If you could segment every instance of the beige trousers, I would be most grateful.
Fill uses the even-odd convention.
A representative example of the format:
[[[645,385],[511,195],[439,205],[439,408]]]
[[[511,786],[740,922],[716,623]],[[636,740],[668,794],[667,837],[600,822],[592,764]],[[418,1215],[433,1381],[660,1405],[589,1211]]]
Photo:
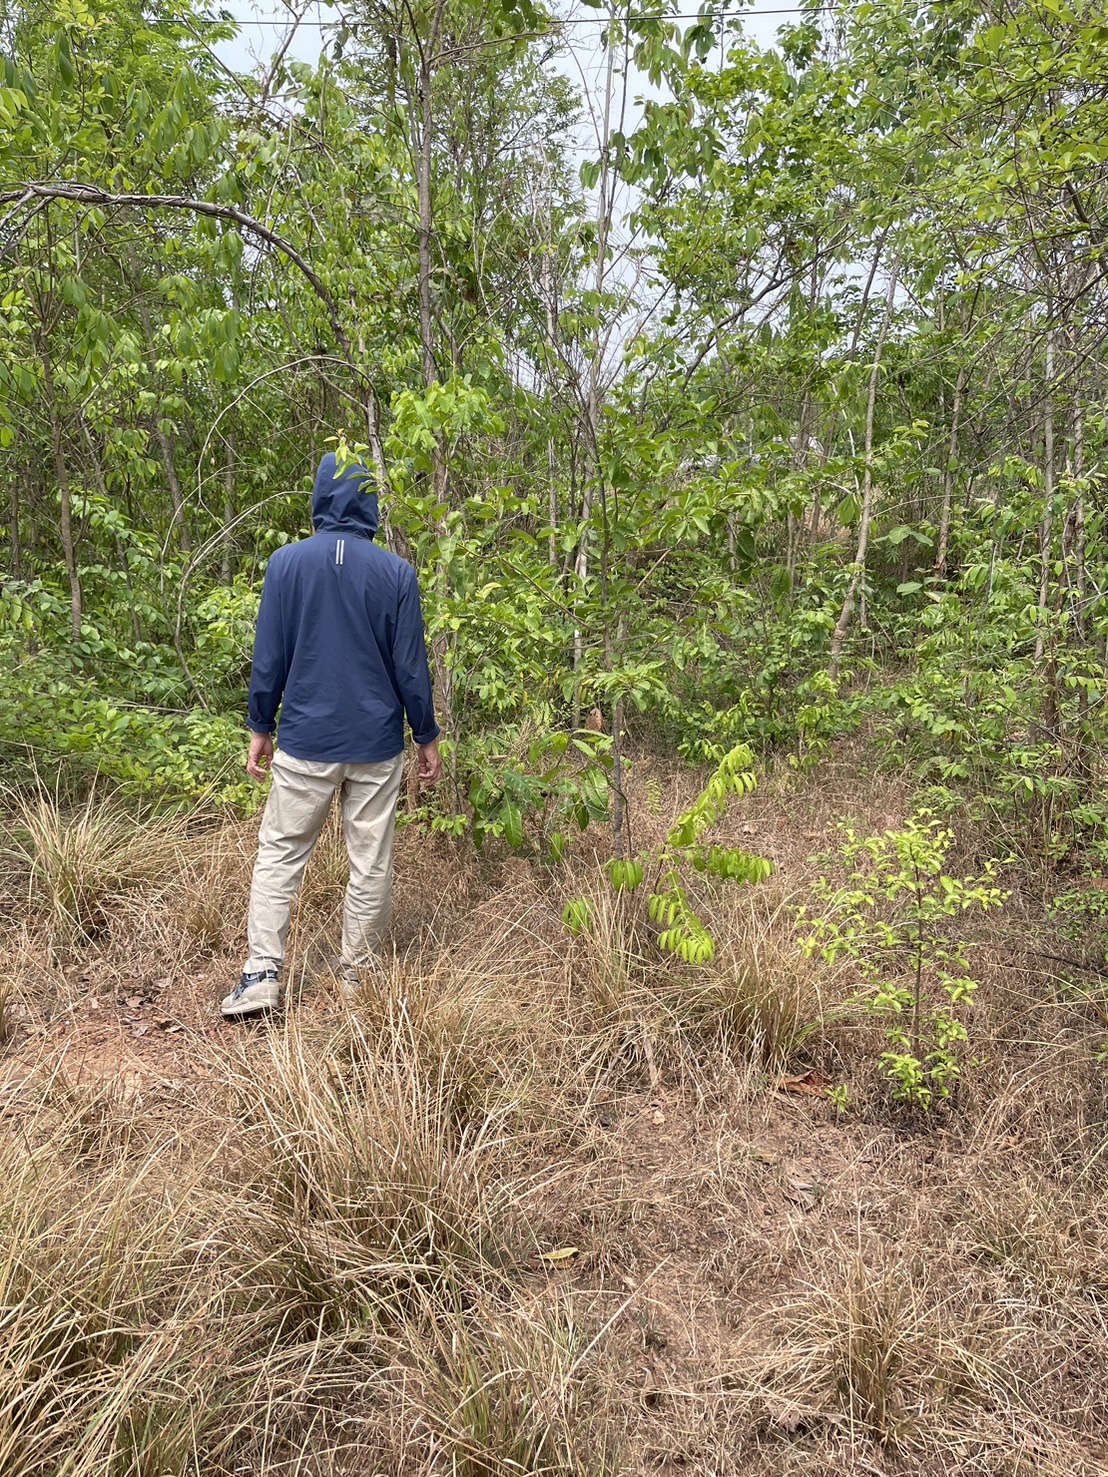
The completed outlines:
[[[350,865],[350,877],[343,910],[342,961],[355,965],[369,962],[379,951],[392,909],[392,858],[396,808],[404,765],[404,754],[383,763],[345,764],[298,759],[278,751],[271,765],[272,782],[259,833],[259,847],[252,880],[248,920],[248,957],[244,969],[248,972],[282,967],[291,909],[306,866],[326,820],[336,790],[341,796],[343,828]]]

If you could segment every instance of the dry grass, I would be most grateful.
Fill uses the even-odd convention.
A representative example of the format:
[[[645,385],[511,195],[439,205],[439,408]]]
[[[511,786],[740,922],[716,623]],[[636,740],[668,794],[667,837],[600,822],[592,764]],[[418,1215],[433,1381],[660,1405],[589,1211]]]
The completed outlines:
[[[175,866],[188,828],[183,817],[132,816],[111,797],[98,796],[94,788],[79,804],[68,805],[59,793],[40,788],[29,795],[14,793],[6,797],[4,808],[9,812],[9,841],[4,860],[24,878],[30,904],[42,912],[52,933],[68,942],[90,939],[104,929],[114,905],[124,893],[154,882]]]
[[[775,857],[780,871],[763,889],[706,888],[695,900],[722,945],[713,965],[694,971],[660,955],[639,906],[614,898],[585,854],[552,874],[517,860],[467,861],[441,839],[406,830],[399,839],[397,953],[349,1012],[338,1007],[320,962],[334,948],[345,863],[337,829],[329,830],[298,907],[288,1014],[259,1028],[223,1027],[212,1012],[240,956],[254,827],[140,829],[100,799],[69,813],[39,796],[21,807],[8,860],[0,974],[8,1031],[0,1064],[0,1465],[4,1477],[367,1477],[574,1477],[905,1473],[1016,1477],[1108,1475],[1108,1245],[1103,1228],[1105,1092],[1101,1018],[1036,972],[1046,927],[1033,899],[1017,898],[986,939],[972,1027],[978,1055],[952,1111],[910,1131],[892,1117],[874,1062],[881,1033],[852,1003],[854,981],[799,956],[791,915],[841,814],[875,830],[896,821],[903,791],[841,761],[811,779],[769,781],[729,824],[737,841]],[[687,779],[644,761],[632,781],[637,840],[656,841],[687,794]],[[559,920],[567,897],[592,899],[592,926],[570,939]],[[849,1085],[856,1109],[836,1116],[824,1088]]]

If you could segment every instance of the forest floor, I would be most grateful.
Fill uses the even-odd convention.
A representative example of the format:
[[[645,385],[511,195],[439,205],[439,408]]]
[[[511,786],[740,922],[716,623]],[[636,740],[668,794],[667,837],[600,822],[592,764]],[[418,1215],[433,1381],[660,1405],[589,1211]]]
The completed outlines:
[[[583,847],[555,872],[508,856],[460,859],[456,845],[410,826],[398,836],[394,959],[353,1008],[338,1004],[322,962],[333,949],[345,872],[340,836],[330,828],[310,869],[294,926],[287,1008],[268,1022],[224,1023],[217,1004],[238,973],[256,822],[200,827],[142,889],[109,898],[93,942],[63,944],[12,876],[0,967],[7,1033],[0,1069],[0,1470],[7,1474],[436,1474],[823,1474],[978,1473],[1001,1477],[1108,1473],[1108,1236],[1105,1232],[1108,1002],[1100,988],[1064,989],[1046,955],[1074,952],[1054,936],[1043,901],[1057,881],[1008,870],[1009,903],[968,923],[980,987],[969,1018],[973,1055],[952,1105],[913,1121],[893,1104],[877,1063],[884,1037],[851,969],[803,958],[795,915],[845,819],[865,835],[901,825],[911,806],[910,788],[853,742],[804,777],[783,768],[730,810],[721,837],[775,861],[768,884],[707,888],[700,898],[721,948],[713,964],[694,970],[659,955],[638,912],[614,900]],[[654,847],[695,791],[695,776],[640,756],[630,788],[636,846]],[[593,897],[594,927],[571,939],[560,919],[567,898]],[[964,835],[954,872],[979,870],[981,837]],[[845,1114],[826,1095],[836,1084],[851,1091]]]

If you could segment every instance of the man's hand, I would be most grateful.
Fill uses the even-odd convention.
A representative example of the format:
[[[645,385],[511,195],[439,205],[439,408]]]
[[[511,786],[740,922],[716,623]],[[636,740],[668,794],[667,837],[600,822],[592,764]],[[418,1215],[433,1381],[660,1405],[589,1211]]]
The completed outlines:
[[[246,766],[247,772],[253,779],[260,781],[267,777],[274,753],[274,744],[273,735],[254,732],[251,737],[248,758]]]
[[[442,762],[437,740],[433,740],[429,744],[417,745],[419,760],[418,780],[421,786],[433,787],[439,782],[442,772]]]

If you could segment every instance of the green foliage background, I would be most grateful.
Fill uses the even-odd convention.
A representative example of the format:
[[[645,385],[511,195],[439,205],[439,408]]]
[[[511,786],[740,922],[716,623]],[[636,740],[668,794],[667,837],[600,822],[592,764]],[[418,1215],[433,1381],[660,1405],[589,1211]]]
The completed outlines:
[[[250,804],[239,752],[254,610],[268,553],[308,531],[310,475],[331,437],[363,446],[382,483],[386,540],[421,570],[439,705],[455,746],[439,828],[560,854],[573,827],[608,817],[622,861],[624,736],[716,766],[739,744],[814,766],[832,737],[862,721],[877,729],[893,763],[911,762],[934,810],[970,805],[1014,847],[1050,859],[1099,854],[1106,614],[1102,588],[1108,29],[1092,4],[1030,0],[994,10],[961,0],[797,7],[770,48],[752,41],[740,11],[593,5],[602,82],[583,98],[554,61],[574,29],[529,0],[434,0],[401,9],[361,0],[323,32],[316,66],[276,56],[264,75],[233,75],[213,56],[235,25],[198,7],[54,0],[0,9],[0,661],[0,752],[12,777],[73,768],[169,803]],[[584,117],[597,126],[583,164],[578,144]],[[641,109],[626,105],[644,75],[651,94]]]

